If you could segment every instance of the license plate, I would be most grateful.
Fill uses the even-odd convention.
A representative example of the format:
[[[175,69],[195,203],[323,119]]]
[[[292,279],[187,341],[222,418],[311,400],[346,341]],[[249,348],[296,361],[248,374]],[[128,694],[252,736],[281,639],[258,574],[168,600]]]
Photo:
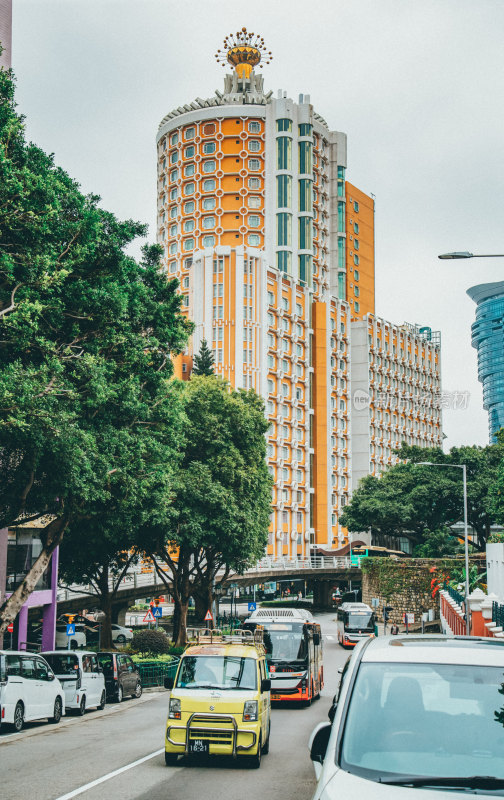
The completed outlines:
[[[209,741],[201,739],[195,739],[189,741],[189,752],[192,754],[209,755]]]

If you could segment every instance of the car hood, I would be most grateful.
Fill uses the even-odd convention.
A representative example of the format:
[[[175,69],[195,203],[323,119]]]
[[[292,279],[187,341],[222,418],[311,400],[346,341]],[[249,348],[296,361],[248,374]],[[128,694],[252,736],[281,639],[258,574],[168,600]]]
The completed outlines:
[[[433,789],[425,787],[412,787],[381,784],[347,772],[339,768],[327,782],[321,792],[317,792],[315,796],[316,800],[340,800],[346,797],[355,800],[440,800],[444,797],[450,800],[465,798],[467,800],[468,796],[475,796],[471,791],[459,791],[450,789]],[[480,793],[480,797],[486,796]],[[490,793],[489,796],[496,796]]]
[[[245,701],[250,700],[256,700],[258,696],[256,690],[220,690],[198,689],[182,689],[176,688],[171,692],[171,697],[180,699],[181,703],[181,709],[183,713],[205,713],[228,714],[243,714],[243,709]]]

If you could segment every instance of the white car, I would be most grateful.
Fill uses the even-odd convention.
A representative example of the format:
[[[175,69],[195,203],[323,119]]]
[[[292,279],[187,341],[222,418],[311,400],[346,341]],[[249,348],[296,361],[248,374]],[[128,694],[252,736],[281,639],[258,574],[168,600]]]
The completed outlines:
[[[0,653],[0,722],[12,725],[16,732],[21,732],[25,722],[43,719],[58,723],[65,712],[63,688],[45,659],[38,654],[22,651],[2,651]]]
[[[88,708],[104,709],[106,701],[106,691],[104,674],[95,652],[81,651],[56,650],[43,653],[44,656],[61,683],[65,696],[65,708],[83,715]]]
[[[318,781],[313,800],[403,800],[417,796],[423,800],[453,800],[475,794],[494,797],[504,795],[504,642],[486,638],[400,635],[370,639],[358,645],[344,667],[339,691],[329,715],[334,723],[321,723],[313,732],[310,742],[311,755]],[[423,790],[415,796],[414,789]]]
[[[112,634],[112,638],[113,642],[119,644],[123,644],[133,639],[133,630],[117,624],[111,624]]]
[[[86,637],[86,625],[78,623],[74,625],[75,632],[71,636],[67,636],[67,624],[59,622],[56,625],[56,629],[55,644],[57,648],[67,648],[69,639],[70,639],[70,649],[85,648],[87,644]]]

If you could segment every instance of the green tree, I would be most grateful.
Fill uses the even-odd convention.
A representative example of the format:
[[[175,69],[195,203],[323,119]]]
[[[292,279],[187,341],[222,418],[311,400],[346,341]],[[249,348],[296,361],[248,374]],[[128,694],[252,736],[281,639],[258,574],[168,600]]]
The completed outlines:
[[[476,533],[475,547],[483,550],[494,518],[489,491],[494,481],[502,456],[502,448],[498,445],[484,447],[468,446],[452,449],[445,455],[440,448],[422,448],[403,445],[397,452],[404,462],[392,467],[379,477],[367,476],[361,480],[358,487],[340,519],[342,525],[354,532],[369,530],[380,540],[389,535],[409,538],[413,545],[423,545],[427,533],[449,529],[463,519],[463,494],[462,471],[456,468],[428,466],[418,464],[425,461],[443,464],[467,464],[468,498],[468,518]]]
[[[214,374],[214,361],[215,361],[212,350],[207,346],[207,341],[203,339],[198,353],[194,355],[192,375],[205,375],[209,376]]]
[[[182,386],[186,422],[184,450],[175,486],[172,506],[173,512],[163,525],[151,528],[152,543],[149,553],[154,559],[158,575],[174,598],[176,623],[174,632],[177,645],[185,644],[188,602],[191,594],[207,592],[209,608],[212,600],[212,587],[216,578],[223,580],[231,570],[241,573],[262,555],[266,546],[271,506],[271,480],[266,463],[265,434],[268,426],[261,398],[254,391],[231,390],[225,381],[215,376],[197,376]]]
[[[106,508],[113,514],[124,503],[141,505],[157,479],[169,480],[166,465],[176,460],[180,427],[169,383],[172,371],[171,354],[183,350],[190,327],[181,314],[176,281],[169,281],[158,268],[161,252],[158,246],[145,247],[141,263],[125,254],[125,249],[136,237],[145,235],[145,226],[131,221],[121,222],[98,206],[99,197],[82,195],[77,184],[40,149],[25,141],[23,119],[15,111],[13,83],[8,72],[0,71],[0,528],[10,525],[22,515],[27,521],[48,514],[52,520],[43,533],[43,549],[21,585],[0,609],[0,636],[32,591],[69,524],[92,519]]]
[[[425,530],[423,536],[423,542],[415,546],[413,550],[413,556],[419,558],[440,558],[453,556],[463,552],[463,547],[460,543],[447,528],[442,528],[435,531]]]

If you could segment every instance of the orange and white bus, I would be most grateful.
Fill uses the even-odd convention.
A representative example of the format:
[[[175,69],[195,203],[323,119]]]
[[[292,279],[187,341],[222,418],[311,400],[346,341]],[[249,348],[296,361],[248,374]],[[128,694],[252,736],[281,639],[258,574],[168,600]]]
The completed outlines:
[[[372,609],[367,605],[363,603],[355,603],[349,602],[343,604],[338,608],[337,617],[337,628],[338,642],[343,648],[354,647],[361,639],[375,636],[375,617]]]
[[[275,609],[274,616],[262,616],[256,619],[248,619],[243,626],[252,630],[258,626],[262,627],[264,644],[267,654],[267,660],[271,682],[271,701],[298,701],[309,705],[313,699],[318,697],[323,687],[323,646],[320,626],[316,621],[286,616],[277,616],[279,609]],[[267,610],[262,608],[263,613]]]

